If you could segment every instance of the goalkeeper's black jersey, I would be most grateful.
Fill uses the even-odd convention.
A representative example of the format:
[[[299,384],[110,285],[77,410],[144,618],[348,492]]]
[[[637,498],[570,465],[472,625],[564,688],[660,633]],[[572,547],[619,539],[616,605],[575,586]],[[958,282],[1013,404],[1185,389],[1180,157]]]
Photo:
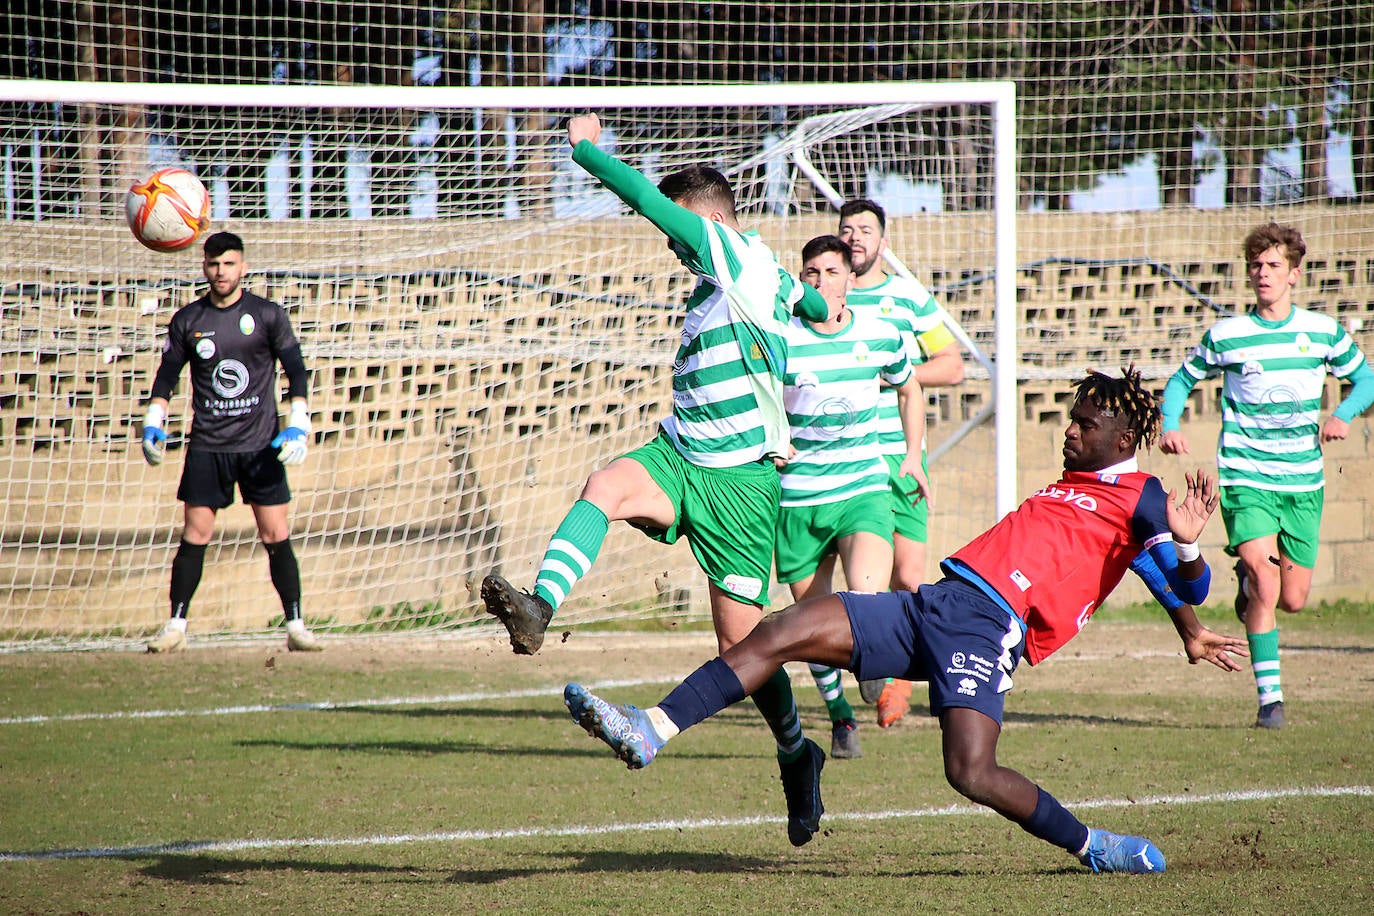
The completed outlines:
[[[278,431],[276,386],[280,353],[298,345],[285,310],[277,304],[244,290],[238,300],[228,308],[216,308],[205,295],[180,309],[172,316],[157,377],[175,379],[189,362],[193,411],[190,447],[217,452],[252,452],[267,446]],[[155,383],[153,396],[169,397],[171,391],[159,391]]]

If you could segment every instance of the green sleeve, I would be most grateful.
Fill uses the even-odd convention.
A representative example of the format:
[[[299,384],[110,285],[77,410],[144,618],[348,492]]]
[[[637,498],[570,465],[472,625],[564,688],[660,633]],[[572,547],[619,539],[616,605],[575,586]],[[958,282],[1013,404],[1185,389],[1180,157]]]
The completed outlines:
[[[589,140],[582,140],[573,148],[572,160],[599,180],[601,184],[662,231],[669,239],[691,252],[698,252],[705,244],[703,218],[670,200],[639,171],[601,150]]]
[[[1374,402],[1374,372],[1367,364],[1362,364],[1348,377],[1353,384],[1352,390],[1335,410],[1332,415],[1348,423],[1352,421],[1370,407]]]
[[[812,321],[825,321],[829,315],[829,305],[819,291],[807,283],[797,280],[803,293],[793,308],[793,314]]]
[[[1179,430],[1179,422],[1189,394],[1197,381],[1196,377],[1181,367],[1168,381],[1165,388],[1161,411],[1163,432]]]

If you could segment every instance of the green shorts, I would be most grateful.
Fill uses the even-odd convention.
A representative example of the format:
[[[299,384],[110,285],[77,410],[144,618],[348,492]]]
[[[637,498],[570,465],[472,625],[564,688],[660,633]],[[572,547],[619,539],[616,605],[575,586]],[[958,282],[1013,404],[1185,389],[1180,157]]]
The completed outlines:
[[[1235,557],[1239,544],[1259,538],[1277,534],[1277,545],[1282,554],[1298,566],[1310,569],[1315,566],[1318,553],[1319,530],[1324,503],[1324,490],[1289,492],[1267,490],[1246,486],[1222,486],[1220,506],[1228,538],[1227,553]]]
[[[885,538],[891,544],[893,537],[893,522],[888,493],[880,491],[860,494],[845,500],[811,506],[785,507],[781,509],[777,525],[776,550],[777,579],[780,583],[787,584],[799,581],[814,573],[823,557],[838,550],[838,539],[860,532],[870,532]]]
[[[635,525],[653,539],[673,545],[680,536],[686,536],[696,560],[710,581],[738,600],[761,607],[766,606],[781,489],[777,469],[771,460],[764,459],[737,467],[715,468],[694,465],[681,455],[667,435],[660,431],[655,440],[622,456],[640,463],[672,502],[675,510],[675,523],[667,529]]]
[[[924,499],[912,506],[912,501],[919,492],[914,479],[910,477],[898,477],[898,471],[902,460],[901,456],[885,454],[884,458],[888,465],[891,488],[891,505],[895,523],[895,532],[910,540],[922,543],[928,542],[928,505]],[[922,452],[922,466],[929,478],[927,456]]]

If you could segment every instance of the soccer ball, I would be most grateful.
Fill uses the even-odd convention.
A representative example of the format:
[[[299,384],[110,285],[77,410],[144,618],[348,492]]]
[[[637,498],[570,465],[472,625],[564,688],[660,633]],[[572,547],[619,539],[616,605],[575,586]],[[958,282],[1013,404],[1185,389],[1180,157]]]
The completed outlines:
[[[137,240],[150,249],[161,252],[172,252],[188,247],[209,227],[210,197],[204,185],[190,172],[181,168],[170,167],[157,170],[145,179],[134,184],[126,194],[126,215],[129,227]]]

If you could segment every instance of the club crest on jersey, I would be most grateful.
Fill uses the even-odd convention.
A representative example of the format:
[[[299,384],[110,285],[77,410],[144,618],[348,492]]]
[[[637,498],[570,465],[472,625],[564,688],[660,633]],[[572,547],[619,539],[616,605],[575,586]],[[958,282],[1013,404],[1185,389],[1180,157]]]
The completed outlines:
[[[892,297],[886,296],[879,301],[879,310],[880,314],[889,315],[895,311],[895,303]]]
[[[1295,337],[1295,344],[1299,352],[1305,355],[1311,351],[1312,346],[1312,342],[1309,336],[1304,332],[1300,332]]]
[[[196,343],[195,348],[197,355],[201,358],[207,360],[213,357],[216,351],[215,342],[211,339],[207,337],[201,339]]]
[[[852,352],[853,357],[856,363],[861,364],[868,362],[870,355],[870,349],[865,341],[857,341],[854,346]]]
[[[249,314],[243,314],[239,320],[239,329],[244,336],[250,336],[254,331],[256,326],[253,316]]]

